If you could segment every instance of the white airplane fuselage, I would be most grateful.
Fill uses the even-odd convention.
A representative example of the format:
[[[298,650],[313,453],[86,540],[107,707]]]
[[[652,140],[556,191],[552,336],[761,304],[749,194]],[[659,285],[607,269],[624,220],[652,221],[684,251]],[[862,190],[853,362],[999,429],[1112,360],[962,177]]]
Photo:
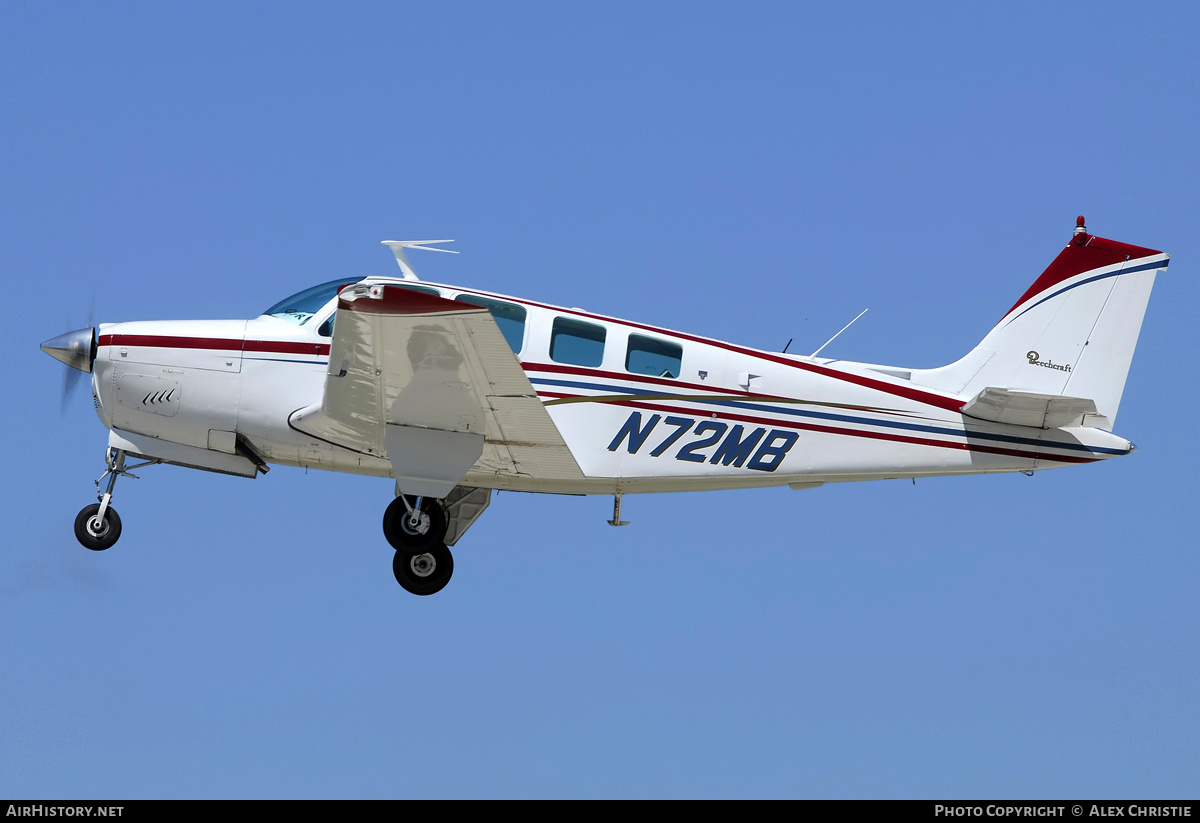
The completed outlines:
[[[478,291],[421,282],[445,298],[481,296],[520,306],[527,312],[517,357],[579,467],[579,476],[545,476],[515,460],[481,459],[462,479],[463,486],[534,492],[602,494],[782,486],[805,488],[829,482],[1036,470],[1105,459],[1133,451],[1131,443],[1097,427],[1033,428],[972,418],[960,411],[971,398],[925,385],[919,371],[767,352],[583,312]],[[220,470],[220,457],[246,450],[269,463],[385,477],[394,476],[387,457],[356,451],[306,434],[288,421],[322,395],[329,370],[330,338],[318,332],[336,308],[336,299],[302,325],[266,315],[246,321],[158,321],[101,325],[92,380],[97,411],[117,446],[134,436],[180,445],[194,458],[175,462]],[[554,321],[565,319],[604,330],[599,355],[593,345],[588,366],[551,357]],[[678,348],[677,376],[630,372],[630,337]],[[405,286],[400,278],[370,278],[366,282]]]

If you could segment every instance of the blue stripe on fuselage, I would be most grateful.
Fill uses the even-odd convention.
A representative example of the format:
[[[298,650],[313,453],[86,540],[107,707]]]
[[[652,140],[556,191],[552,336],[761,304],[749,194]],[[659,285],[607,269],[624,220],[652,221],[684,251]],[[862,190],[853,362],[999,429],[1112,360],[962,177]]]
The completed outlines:
[[[899,429],[909,431],[987,440],[1021,445],[1056,448],[1094,453],[1121,455],[1127,453],[1121,450],[1052,441],[986,432],[982,432],[889,420],[880,420],[850,415],[775,406],[745,401],[718,399],[697,399],[659,390],[640,389],[600,384],[538,378],[531,378],[532,383],[603,391],[631,395],[662,395],[678,398],[678,402],[691,402],[714,406],[721,406],[815,419]]]

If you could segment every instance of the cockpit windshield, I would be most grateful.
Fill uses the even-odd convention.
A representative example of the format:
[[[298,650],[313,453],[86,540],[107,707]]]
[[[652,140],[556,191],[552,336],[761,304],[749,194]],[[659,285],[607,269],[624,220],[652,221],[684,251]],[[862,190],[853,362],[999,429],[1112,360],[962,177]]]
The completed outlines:
[[[293,295],[279,302],[267,310],[264,314],[301,325],[305,323],[334,297],[343,286],[359,282],[363,278],[342,278],[315,286]]]

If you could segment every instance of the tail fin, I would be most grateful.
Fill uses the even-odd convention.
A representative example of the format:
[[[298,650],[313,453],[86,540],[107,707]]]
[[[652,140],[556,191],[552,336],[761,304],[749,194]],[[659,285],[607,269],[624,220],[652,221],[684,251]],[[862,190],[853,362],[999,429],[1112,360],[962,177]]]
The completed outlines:
[[[912,371],[912,381],[973,398],[987,388],[1093,400],[1097,413],[1084,419],[1083,424],[1111,430],[1116,414],[1156,273],[1168,266],[1169,254],[1089,235],[1080,216],[1073,239],[976,348],[958,361],[942,368]]]

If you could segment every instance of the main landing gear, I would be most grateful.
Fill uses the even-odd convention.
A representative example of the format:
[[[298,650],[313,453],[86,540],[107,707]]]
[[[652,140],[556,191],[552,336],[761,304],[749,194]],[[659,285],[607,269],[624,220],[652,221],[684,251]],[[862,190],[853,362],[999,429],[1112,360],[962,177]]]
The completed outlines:
[[[138,479],[128,470],[158,463],[158,460],[151,460],[126,468],[125,461],[126,453],[121,450],[109,449],[106,455],[107,469],[96,482],[99,503],[84,506],[75,518],[74,527],[75,536],[84,547],[93,551],[103,551],[114,545],[120,536],[122,525],[116,510],[110,506],[117,476],[126,476]],[[104,492],[99,492],[100,484],[107,476],[108,482]]]
[[[396,551],[393,563],[393,570],[396,580],[406,590],[415,595],[429,595],[440,591],[449,581],[453,572],[453,558],[445,543],[448,522],[447,513],[440,500],[400,495],[386,509],[383,520],[383,529],[386,539]]]

